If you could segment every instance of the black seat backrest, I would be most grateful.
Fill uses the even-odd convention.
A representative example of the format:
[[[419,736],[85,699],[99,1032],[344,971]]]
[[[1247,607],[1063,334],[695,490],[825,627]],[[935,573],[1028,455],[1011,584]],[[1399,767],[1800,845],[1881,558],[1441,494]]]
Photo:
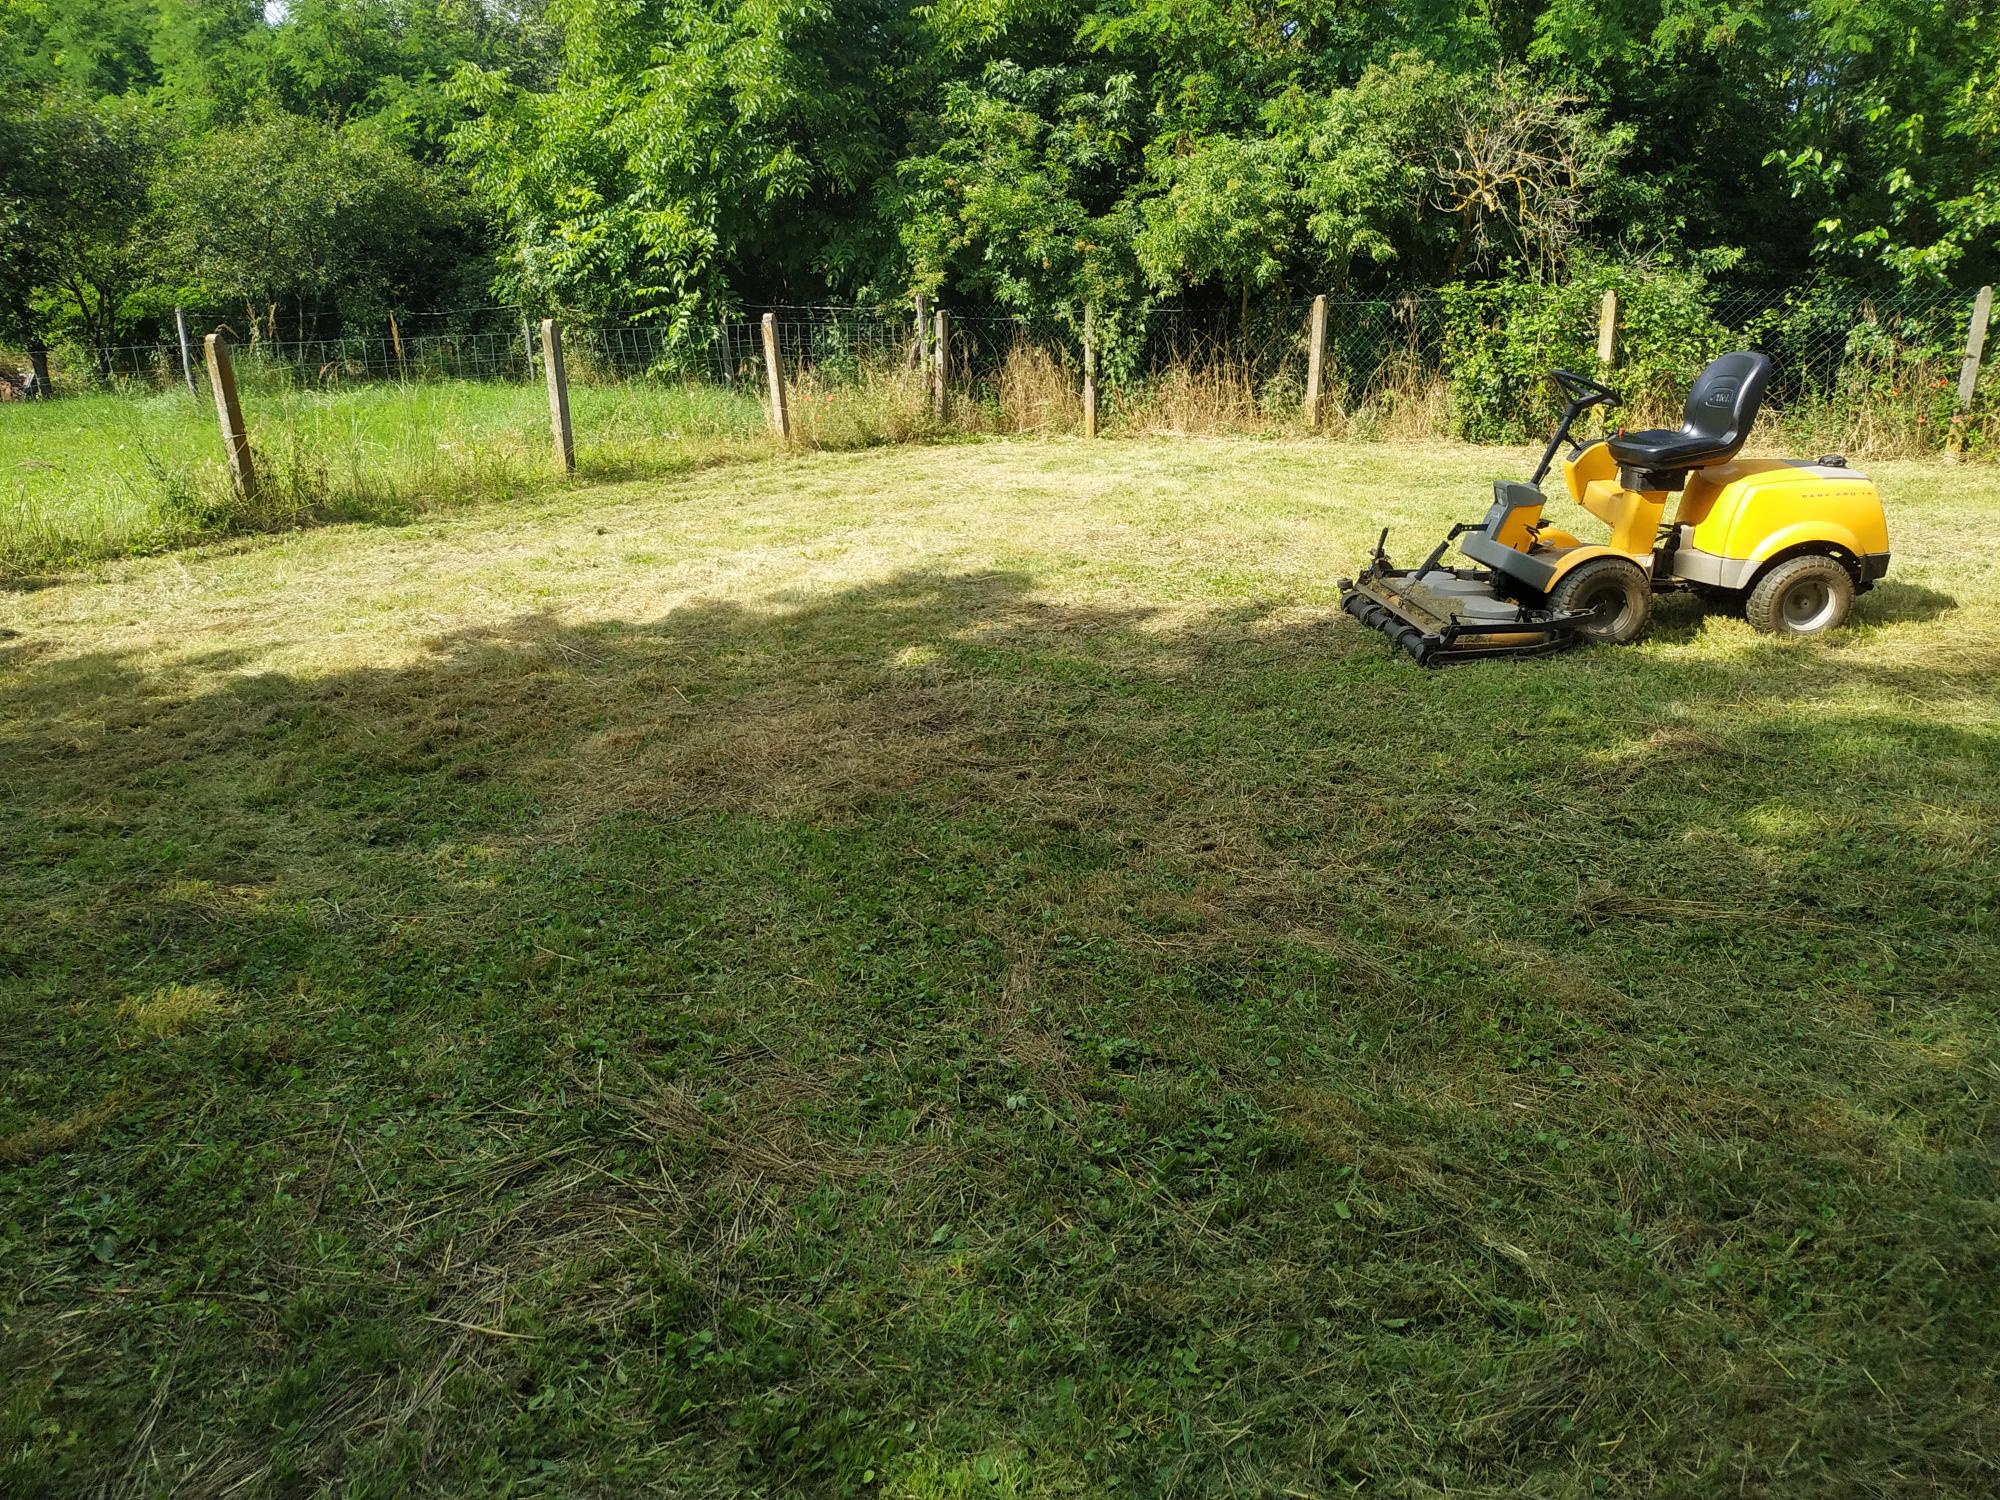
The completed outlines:
[[[1725,354],[1712,361],[1697,378],[1685,404],[1683,431],[1687,436],[1705,438],[1724,451],[1709,463],[1732,457],[1745,441],[1756,416],[1771,373],[1771,362],[1764,354],[1744,351]]]

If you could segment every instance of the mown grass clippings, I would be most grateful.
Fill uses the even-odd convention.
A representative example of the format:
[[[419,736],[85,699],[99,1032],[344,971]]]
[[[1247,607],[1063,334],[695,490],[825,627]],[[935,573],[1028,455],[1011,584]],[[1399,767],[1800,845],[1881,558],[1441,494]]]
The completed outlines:
[[[228,1009],[226,996],[219,986],[211,984],[168,984],[146,994],[126,1000],[120,1004],[120,1014],[130,1022],[139,1036],[150,1039],[173,1037],[210,1021]]]
[[[698,1494],[1986,1494],[1999,1444],[1990,1124],[2000,601],[1990,474],[1885,465],[1897,562],[1840,637],[1794,649],[1675,600],[1638,647],[1427,674],[1338,613],[1334,582],[1390,523],[1410,551],[1465,514],[1520,454],[1180,439],[1131,443],[1015,442],[797,457],[653,483],[555,490],[513,510],[256,538],[0,596],[0,841],[0,1493]]]

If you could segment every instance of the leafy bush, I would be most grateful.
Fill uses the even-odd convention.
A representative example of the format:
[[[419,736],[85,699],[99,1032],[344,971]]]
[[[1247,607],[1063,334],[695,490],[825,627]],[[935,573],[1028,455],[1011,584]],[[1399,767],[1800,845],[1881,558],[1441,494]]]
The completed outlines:
[[[1604,377],[1627,396],[1615,419],[1627,425],[1675,424],[1687,385],[1707,360],[1734,347],[1765,351],[1775,366],[1764,409],[1792,451],[1838,450],[1881,454],[1934,452],[1944,446],[1956,413],[1956,375],[1971,298],[1933,294],[1867,296],[1848,286],[1826,282],[1780,295],[1724,292],[1710,279],[1718,264],[1677,267],[1594,266],[1562,286],[1514,279],[1482,286],[1455,285],[1440,290],[1445,320],[1440,350],[1453,434],[1477,441],[1522,441],[1546,434],[1558,402],[1544,381],[1551,367],[1599,374],[1595,346],[1598,312],[1604,291],[1616,290],[1620,306],[1616,360]],[[2000,437],[2000,401],[1987,381],[1960,426],[1968,452],[1983,453]]]
[[[1478,286],[1455,284],[1440,290],[1445,313],[1443,360],[1450,396],[1450,419],[1453,433],[1474,441],[1523,441],[1545,434],[1557,404],[1545,385],[1549,370],[1562,367],[1586,375],[1600,374],[1595,350],[1598,310],[1606,290],[1618,293],[1620,326],[1614,365],[1602,375],[1627,396],[1622,415],[1633,424],[1663,418],[1676,408],[1690,380],[1705,362],[1732,345],[1736,338],[1715,317],[1707,274],[1701,267],[1651,268],[1599,265],[1558,286],[1514,279]]]

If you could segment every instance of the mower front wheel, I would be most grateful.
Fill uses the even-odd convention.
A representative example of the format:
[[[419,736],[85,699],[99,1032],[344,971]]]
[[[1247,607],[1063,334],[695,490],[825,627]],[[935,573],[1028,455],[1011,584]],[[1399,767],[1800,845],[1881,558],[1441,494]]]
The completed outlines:
[[[1618,645],[1629,644],[1643,634],[1650,620],[1652,601],[1651,581],[1639,566],[1621,557],[1598,557],[1580,564],[1558,582],[1549,595],[1554,610],[1587,612],[1591,617],[1578,631],[1589,642]]]

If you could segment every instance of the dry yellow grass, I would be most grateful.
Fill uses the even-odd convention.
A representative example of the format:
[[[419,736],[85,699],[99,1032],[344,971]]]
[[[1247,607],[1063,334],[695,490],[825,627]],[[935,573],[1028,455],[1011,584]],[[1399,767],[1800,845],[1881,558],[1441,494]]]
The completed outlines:
[[[1028,340],[1019,338],[1008,348],[997,379],[996,398],[1001,417],[1001,431],[1016,435],[1057,435],[1075,432],[1081,424],[1080,373],[1047,349]]]
[[[1329,609],[1336,579],[1364,559],[1381,525],[1392,528],[1392,549],[1417,553],[1448,521],[1478,514],[1491,478],[1520,475],[1533,464],[1531,451],[1458,445],[1347,444],[1227,438],[1103,442],[1004,440],[963,447],[797,455],[655,480],[552,491],[508,507],[390,526],[342,526],[95,565],[65,583],[0,594],[0,619],[27,638],[14,646],[16,671],[31,657],[115,650],[175,674],[228,637],[231,669],[332,670],[372,658],[405,659],[447,631],[479,630],[538,613],[553,619],[650,618],[692,601],[800,599],[918,568],[1032,565],[1036,589],[1171,608],[1172,601],[1258,597]],[[1937,589],[1953,579],[1957,610],[1985,608],[1982,592],[2000,569],[2000,474],[1988,468],[1897,462],[1871,467],[1890,503],[1895,581]],[[1922,654],[1990,636],[1979,620],[1954,620],[1880,645]],[[1739,626],[1716,619],[1710,644],[1739,641]]]

